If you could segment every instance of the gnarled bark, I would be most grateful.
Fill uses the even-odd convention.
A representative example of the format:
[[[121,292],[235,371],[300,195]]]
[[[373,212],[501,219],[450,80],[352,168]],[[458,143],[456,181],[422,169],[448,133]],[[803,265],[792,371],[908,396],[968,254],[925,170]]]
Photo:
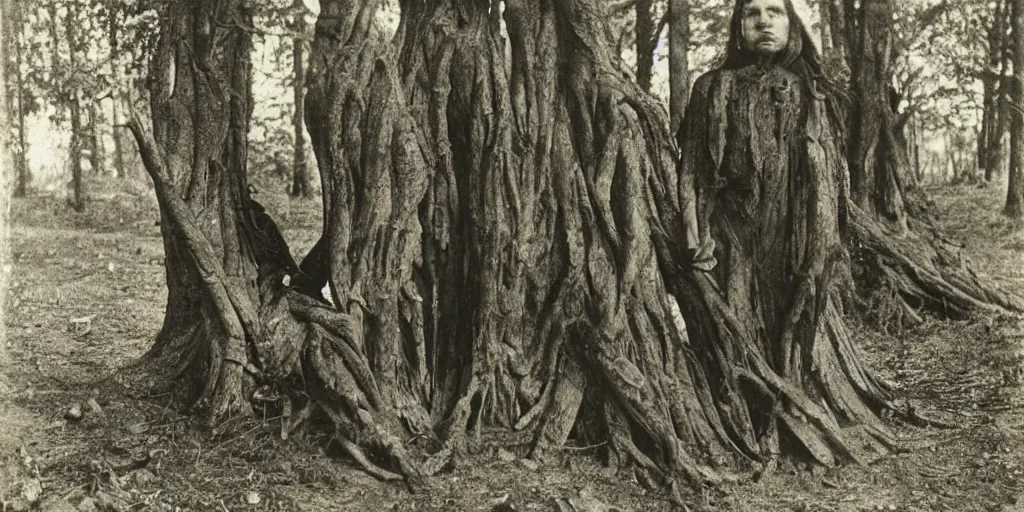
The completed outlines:
[[[871,313],[884,325],[912,326],[921,323],[924,311],[942,317],[958,317],[984,310],[1021,311],[1024,303],[968,269],[954,249],[939,236],[929,237],[935,230],[928,223],[922,192],[914,187],[914,178],[909,169],[909,157],[896,112],[898,101],[890,101],[892,68],[896,57],[891,33],[892,5],[891,0],[864,0],[859,6],[846,2],[848,44],[857,58],[850,57],[852,99],[848,159],[850,164],[851,196],[857,207],[852,211],[850,224],[853,236],[854,275],[858,292],[870,306]]]
[[[125,376],[146,380],[133,385],[172,392],[178,402],[205,413],[212,419],[251,410],[246,390],[252,386],[252,378],[244,369],[252,367],[251,348],[264,334],[257,315],[256,261],[264,250],[254,238],[253,210],[245,187],[246,139],[251,111],[249,17],[240,0],[210,2],[183,0],[167,4],[161,14],[161,34],[151,68],[152,135],[144,128],[136,114],[129,122],[160,201],[168,290],[168,303],[164,324],[153,346],[136,369]]]
[[[404,478],[413,485],[441,468],[455,452],[494,438],[526,445],[537,458],[575,438],[604,439],[609,462],[654,483],[718,482],[754,468],[769,469],[781,454],[806,457],[825,465],[868,460],[897,444],[878,414],[894,407],[887,392],[860,363],[835,302],[833,276],[845,262],[839,232],[844,168],[819,101],[806,131],[790,140],[802,166],[792,168],[792,252],[765,252],[794,276],[792,301],[780,304],[771,336],[756,325],[759,312],[735,298],[719,276],[687,269],[684,216],[719,199],[699,195],[694,168],[722,155],[724,139],[710,145],[696,134],[721,130],[723,117],[690,115],[680,169],[663,109],[634,83],[607,43],[603,3],[592,0],[507,2],[504,15],[510,52],[501,38],[498,11],[487,3],[464,0],[403,1],[399,32],[389,44],[371,31],[378,0],[324,0],[311,55],[306,115],[324,192],[324,229],[321,239],[297,271],[269,218],[244,195],[244,130],[248,112],[245,24],[214,24],[224,37],[209,37],[205,4],[170,11],[158,69],[176,72],[154,92],[155,138],[132,122],[161,199],[170,290],[168,320],[148,360],[182,362],[171,377],[198,383],[187,396],[211,401],[214,415],[243,409],[245,374],[286,394],[284,434],[314,411],[324,412],[344,449],[369,472],[383,479]],[[237,2],[226,0],[214,12],[241,17]],[[722,108],[705,91],[693,110]],[[194,60],[183,60],[182,37],[200,51]],[[333,306],[314,297],[329,283]],[[763,255],[737,243],[746,260]],[[218,95],[228,85],[247,94]],[[186,313],[202,322],[180,322]]]
[[[329,281],[337,311],[299,297],[290,287],[271,294],[289,301],[286,318],[301,335],[280,333],[260,353],[280,382],[305,375],[312,405],[328,412],[341,438],[357,446],[382,448],[393,457],[384,477],[396,471],[415,480],[439,468],[451,450],[473,445],[491,432],[511,432],[537,456],[575,436],[604,437],[610,463],[631,467],[654,481],[720,481],[746,465],[770,466],[781,453],[803,453],[824,464],[866,460],[896,444],[876,415],[892,405],[886,392],[860,364],[829,292],[837,244],[815,244],[780,346],[758,333],[709,276],[683,270],[683,205],[664,111],[628,79],[604,40],[602,6],[586,1],[509,3],[504,13],[511,49],[509,61],[486,4],[448,0],[405,4],[394,48],[372,41],[368,22],[377,2],[324,1],[312,53],[307,118],[324,185],[325,235],[302,264],[309,291]],[[836,168],[818,163],[822,189],[813,197],[826,198],[836,188]],[[427,438],[420,450],[398,453],[394,439]],[[823,227],[837,215],[836,204],[816,207]],[[818,149],[813,158],[839,161],[838,153]],[[690,332],[679,320],[677,299]]]

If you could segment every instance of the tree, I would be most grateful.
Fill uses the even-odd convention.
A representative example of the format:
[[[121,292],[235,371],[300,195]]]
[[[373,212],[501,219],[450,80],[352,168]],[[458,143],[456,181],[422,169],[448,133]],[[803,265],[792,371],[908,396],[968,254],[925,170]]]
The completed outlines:
[[[675,134],[681,122],[688,99],[690,85],[688,56],[690,44],[690,9],[689,0],[669,0],[669,41],[670,119],[670,130]]]
[[[901,148],[896,144],[890,101],[889,79],[892,73],[893,55],[893,36],[890,29],[893,13],[890,0],[863,0],[855,26],[856,56],[849,61],[852,77],[852,92],[859,106],[851,111],[850,125],[853,129],[849,154],[852,201],[869,215],[878,215],[890,221],[901,231],[907,231],[906,207],[904,203],[904,189],[900,166],[902,162]]]
[[[89,102],[87,106],[86,143],[89,152],[88,156],[90,164],[90,169],[93,174],[98,176],[106,173],[105,162],[105,151],[102,140],[101,127],[102,120],[99,107],[95,102]]]
[[[26,159],[25,126],[24,91],[22,71],[22,37],[24,21],[20,4],[16,2],[8,2],[5,9],[7,16],[3,18],[4,27],[3,42],[3,71],[5,80],[4,99],[6,111],[10,122],[9,127],[17,129],[16,149],[14,153],[15,185],[14,196],[26,196],[31,177]]]
[[[70,138],[68,156],[69,163],[71,170],[71,187],[74,193],[69,202],[76,211],[83,211],[85,207],[86,195],[82,164],[82,145],[83,132],[81,98],[82,92],[79,85],[72,79],[66,85],[65,96],[64,100],[70,116]],[[74,3],[68,3],[63,17],[64,27],[64,34],[68,47],[68,55],[69,75],[73,75],[77,67],[82,65],[81,42],[77,24],[79,23]],[[53,16],[53,24],[57,23],[57,11],[55,7],[51,12]]]
[[[1008,52],[1005,51],[1009,4],[1008,0],[998,0],[987,29],[988,69],[982,75],[984,93],[982,119],[978,141],[978,167],[984,169],[984,177],[986,182],[992,181],[998,172],[1003,138],[1006,128],[1006,119],[1007,113],[1005,97],[1009,81],[1004,78]]]
[[[303,59],[306,31],[305,24],[306,8],[301,0],[296,0],[293,5],[294,11],[294,34],[292,44],[294,107],[293,117],[294,137],[293,168],[293,181],[291,189],[291,195],[306,198],[311,196],[310,179],[306,163],[306,146],[304,120],[305,72]]]
[[[650,91],[653,72],[654,56],[658,36],[655,32],[655,24],[653,8],[654,4],[653,0],[637,0],[635,10],[635,47],[637,66],[636,80],[645,93]]]
[[[511,52],[501,38],[499,13],[484,1],[401,1],[401,23],[391,41],[372,30],[376,0],[323,0],[310,56],[306,119],[324,190],[324,227],[320,240],[297,269],[270,216],[246,194],[245,161],[248,102],[248,21],[242,0],[176,0],[161,13],[160,43],[153,62],[152,134],[136,118],[129,123],[157,189],[167,261],[168,305],[164,327],[140,368],[141,374],[213,419],[249,410],[248,391],[256,384],[273,386],[286,396],[281,405],[285,433],[316,411],[325,413],[342,447],[369,472],[381,478],[404,478],[413,486],[446,465],[452,453],[486,440],[493,431],[527,445],[537,457],[571,439],[605,443],[610,465],[631,469],[651,484],[723,481],[746,464],[768,469],[781,453],[807,454],[823,465],[868,458],[861,441],[883,452],[892,441],[876,412],[896,407],[862,368],[829,293],[830,244],[817,244],[793,310],[798,328],[827,329],[821,347],[763,350],[748,318],[730,309],[708,275],[687,272],[682,241],[684,209],[693,204],[681,186],[665,111],[633,82],[608,42],[604,1],[584,0],[508,2],[503,15]],[[861,216],[866,243],[889,255],[901,242],[876,233],[874,220]],[[820,363],[818,373],[784,362],[801,353]],[[969,298],[949,308],[996,308],[992,300]],[[813,176],[834,184],[833,166]],[[328,284],[334,307],[317,295]],[[834,219],[840,206],[819,212]]]
[[[1020,0],[1012,0],[1012,19],[1013,77],[1011,119],[1011,154],[1007,198],[1003,213],[1012,218],[1021,218],[1024,214],[1024,2]]]
[[[3,200],[0,209],[0,261],[6,263],[11,245],[10,240],[10,214],[12,201],[9,200],[12,184],[8,181],[11,177],[9,172],[0,174],[0,196]],[[12,13],[13,1],[5,0],[0,3],[0,37],[4,43],[0,47],[0,62],[4,63],[3,71],[0,75],[0,91],[8,92],[8,64],[10,60],[11,46],[7,43],[12,39],[10,35],[12,27],[6,20],[13,19]],[[0,169],[11,169],[16,160],[9,130],[0,130]],[[0,298],[6,300],[9,283],[9,272],[0,272]],[[10,101],[0,101],[0,120],[8,121],[11,114],[8,110],[10,106]],[[6,345],[5,332],[0,332],[0,359],[6,360]],[[6,325],[5,308],[0,308],[0,324]]]

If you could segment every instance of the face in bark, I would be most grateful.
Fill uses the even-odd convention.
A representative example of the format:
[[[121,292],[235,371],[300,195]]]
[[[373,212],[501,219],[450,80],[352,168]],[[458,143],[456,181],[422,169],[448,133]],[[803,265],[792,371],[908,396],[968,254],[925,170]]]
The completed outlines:
[[[771,56],[786,48],[789,37],[790,23],[785,0],[751,0],[742,7],[742,18],[741,25],[743,41],[747,49],[764,56]]]

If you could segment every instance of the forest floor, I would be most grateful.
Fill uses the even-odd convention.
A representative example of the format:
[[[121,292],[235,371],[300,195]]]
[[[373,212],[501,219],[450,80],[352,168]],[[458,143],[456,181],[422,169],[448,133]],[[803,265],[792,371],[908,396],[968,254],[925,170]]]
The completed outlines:
[[[166,407],[161,397],[99,394],[102,381],[143,354],[160,328],[166,296],[162,250],[155,201],[145,194],[116,192],[118,186],[93,185],[98,193],[85,213],[70,212],[61,199],[38,195],[14,201],[12,287],[8,307],[6,384],[0,379],[0,497],[6,510],[147,510],[356,510],[653,511],[674,509],[663,493],[644,490],[633,478],[606,474],[592,449],[575,449],[539,464],[504,450],[473,455],[450,472],[435,477],[428,491],[412,495],[401,485],[378,482],[357,469],[328,442],[318,438],[278,440],[278,424],[273,418],[239,419],[212,431]],[[1024,323],[1018,318],[987,317],[972,321],[950,322],[931,321],[909,332],[882,333],[862,327],[854,327],[868,362],[900,387],[907,400],[960,426],[953,429],[896,427],[912,449],[869,464],[823,471],[785,462],[778,472],[761,480],[686,494],[690,510],[756,511],[873,510],[1024,511]],[[997,189],[960,186],[930,189],[938,225],[950,239],[960,241],[977,271],[1024,295],[1024,228],[1000,217],[1001,195]],[[319,229],[318,201],[299,201],[267,193],[257,196],[280,223],[297,254],[305,254]],[[82,419],[64,419],[77,403]]]

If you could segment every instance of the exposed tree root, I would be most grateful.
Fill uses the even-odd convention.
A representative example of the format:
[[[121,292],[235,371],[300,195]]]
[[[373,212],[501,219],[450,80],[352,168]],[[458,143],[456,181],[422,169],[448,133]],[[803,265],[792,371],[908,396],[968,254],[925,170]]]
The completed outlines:
[[[181,231],[181,252],[192,259],[217,336],[203,327],[180,335],[210,337],[209,354],[189,354],[176,372],[192,372],[197,364],[216,377],[194,391],[218,411],[234,408],[249,374],[306,406],[282,422],[282,438],[317,411],[327,418],[341,447],[369,474],[418,486],[492,429],[516,434],[537,458],[575,439],[594,438],[606,450],[609,463],[655,485],[729,482],[772,469],[783,456],[798,456],[826,466],[874,460],[900,445],[879,416],[891,409],[913,421],[927,422],[896,405],[892,393],[863,367],[833,297],[832,275],[842,252],[837,247],[835,156],[808,141],[810,157],[834,165],[801,183],[793,215],[815,219],[806,254],[795,258],[795,291],[778,336],[765,334],[753,312],[730,302],[721,282],[707,274],[683,271],[684,207],[674,149],[661,108],[627,79],[604,43],[602,5],[594,0],[518,1],[505,6],[511,57],[486,2],[405,2],[396,48],[374,50],[369,30],[378,1],[324,0],[311,61],[307,122],[323,178],[325,231],[298,276],[283,245],[271,222],[224,217],[226,252],[247,254],[258,271],[258,291],[229,258],[218,258],[176,188],[170,187],[158,151],[137,131],[164,207]],[[894,238],[854,215],[854,231],[890,281],[926,304],[967,312],[991,302],[1009,310],[1020,304],[983,288],[962,290],[970,275],[949,272],[928,257],[919,262],[916,242]],[[329,282],[336,307],[315,299],[323,282]],[[198,345],[171,340],[153,353]],[[946,263],[944,252],[925,253]]]
[[[882,324],[895,323],[899,326],[911,326],[922,323],[921,311],[928,311],[942,318],[964,318],[980,312],[1024,312],[1024,299],[1001,289],[994,283],[980,276],[969,267],[962,256],[941,239],[929,240],[922,234],[930,231],[921,222],[911,222],[911,230],[892,234],[883,223],[875,221],[858,208],[852,207],[849,217],[852,237],[854,265],[859,270],[855,276],[860,291],[872,291],[882,296],[883,303],[879,309],[888,313],[889,318],[880,318]]]

